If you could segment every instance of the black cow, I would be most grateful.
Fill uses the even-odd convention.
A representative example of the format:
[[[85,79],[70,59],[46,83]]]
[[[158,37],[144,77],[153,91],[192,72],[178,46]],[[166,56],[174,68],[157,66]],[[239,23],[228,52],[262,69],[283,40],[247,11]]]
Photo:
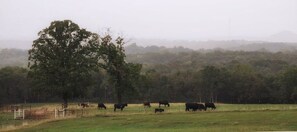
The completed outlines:
[[[102,103],[98,103],[98,108],[100,109],[104,109],[102,108],[106,109],[106,106]]]
[[[186,104],[186,109],[184,110],[189,111],[191,109],[193,110],[191,111],[195,111],[199,110],[201,111],[202,110],[206,110],[206,108],[203,104],[193,103],[186,103],[185,106]]]
[[[159,108],[155,108],[155,113],[160,112],[160,113],[165,111],[163,110],[165,109]]]
[[[212,110],[216,109],[216,107],[214,103],[205,103],[205,108],[208,109],[206,108],[211,108]]]
[[[206,109],[205,105],[201,104],[198,104],[198,108],[201,112],[202,110],[206,111]]]
[[[166,100],[162,101],[159,101],[159,107],[162,105],[169,107],[170,107],[170,105],[168,101]]]
[[[150,102],[145,102],[143,103],[144,107],[151,107]]]
[[[126,107],[128,106],[126,102],[125,104],[114,104],[114,111],[116,111],[116,109],[121,109],[121,111]]]
[[[81,106],[83,108],[89,107],[89,103],[79,103],[78,106]]]

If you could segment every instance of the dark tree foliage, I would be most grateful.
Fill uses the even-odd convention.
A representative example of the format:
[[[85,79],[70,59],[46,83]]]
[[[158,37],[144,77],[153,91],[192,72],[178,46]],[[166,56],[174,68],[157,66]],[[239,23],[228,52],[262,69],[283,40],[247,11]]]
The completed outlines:
[[[202,71],[201,69],[202,77],[202,82],[203,92],[206,97],[209,97],[208,102],[215,102],[213,101],[217,100],[217,94],[220,83],[222,80],[221,81],[220,69],[217,68],[213,66],[206,66]]]
[[[38,33],[39,38],[34,41],[32,47],[29,51],[29,66],[30,70],[29,74],[34,80],[38,80],[42,85],[43,90],[46,90],[63,98],[65,105],[69,98],[83,96],[89,83],[88,84],[91,69],[93,69],[96,65],[96,58],[93,51],[94,47],[98,44],[98,36],[84,29],[82,29],[76,24],[69,20],[62,21],[55,21],[51,23],[49,27],[44,29]]]
[[[18,67],[5,67],[1,69],[0,70],[0,104],[15,103],[26,103],[26,102],[29,97],[30,88],[29,90],[30,83],[30,80],[27,79],[27,69]]]
[[[120,37],[118,37],[115,41],[115,42],[112,41],[112,37],[109,35],[107,35],[103,37],[102,36],[101,41],[102,41],[98,49],[98,53],[103,61],[104,62],[99,65],[103,68],[104,68],[111,77],[111,82],[114,83],[118,103],[122,103],[123,95],[129,93],[136,93],[131,91],[136,89],[135,83],[139,78],[142,65],[138,64],[128,63],[125,61],[125,57],[126,57],[123,45],[124,45],[124,39]]]
[[[177,63],[173,62],[159,65],[144,65],[140,71],[141,65],[128,66],[132,69],[129,70],[120,66],[118,70],[122,73],[130,73],[126,71],[138,71],[133,74],[121,74],[122,83],[121,87],[115,87],[117,82],[116,76],[110,74],[107,70],[118,71],[114,69],[110,69],[92,72],[88,82],[88,89],[83,88],[85,94],[84,98],[95,101],[108,102],[115,102],[119,100],[112,98],[117,95],[117,90],[123,90],[124,92],[120,93],[123,101],[139,103],[145,101],[156,102],[160,100],[169,100],[172,102],[207,102],[211,101],[215,102],[234,103],[296,103],[296,80],[297,72],[295,65],[289,64],[277,68],[277,70],[273,70],[275,65],[270,65],[271,62],[277,64],[284,65],[283,61],[264,61],[263,65],[258,61],[255,63],[245,63],[235,60],[217,66],[209,65],[199,69],[193,70],[192,67],[177,68]],[[1,101],[5,103],[20,102],[24,102],[24,97],[28,97],[28,101],[38,102],[39,101],[55,101],[59,95],[57,94],[50,94],[45,86],[35,83],[30,83],[30,80],[25,79],[26,73],[20,72],[22,68],[3,68],[0,73]],[[100,64],[102,66],[107,64],[102,61]],[[139,93],[137,96],[130,93]],[[8,95],[6,91],[11,91]],[[17,95],[10,94],[15,92]],[[130,64],[124,61],[126,65]],[[258,69],[266,69],[264,71]],[[143,74],[135,74],[141,72]]]
[[[287,69],[284,73],[282,77],[281,83],[282,81],[283,87],[285,89],[281,89],[285,92],[286,100],[288,100],[288,102],[292,102],[297,103],[297,69],[296,67],[292,67],[292,68]]]
[[[39,93],[45,92],[62,97],[66,105],[69,98],[84,97],[90,95],[88,88],[97,88],[91,85],[96,84],[89,78],[94,77],[94,72],[98,72],[99,67],[105,69],[109,76],[111,81],[114,85],[118,102],[121,103],[124,94],[137,93],[135,83],[139,77],[142,65],[138,64],[128,63],[125,60],[125,55],[123,46],[124,44],[124,38],[118,37],[113,43],[111,35],[107,35],[101,38],[98,35],[82,29],[76,24],[69,20],[52,22],[50,26],[39,33],[39,38],[33,42],[32,49],[29,50],[29,69],[30,67],[29,77],[34,79],[36,89],[33,91],[39,91]],[[99,78],[98,81],[103,81]]]

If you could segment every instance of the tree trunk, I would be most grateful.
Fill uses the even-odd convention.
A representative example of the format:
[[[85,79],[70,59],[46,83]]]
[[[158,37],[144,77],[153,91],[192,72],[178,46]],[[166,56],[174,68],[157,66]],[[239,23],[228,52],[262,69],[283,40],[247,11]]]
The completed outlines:
[[[122,102],[122,86],[121,88],[122,83],[122,79],[119,71],[117,74],[117,82],[116,86],[117,90],[116,89],[117,93],[117,99],[119,104],[123,103]]]

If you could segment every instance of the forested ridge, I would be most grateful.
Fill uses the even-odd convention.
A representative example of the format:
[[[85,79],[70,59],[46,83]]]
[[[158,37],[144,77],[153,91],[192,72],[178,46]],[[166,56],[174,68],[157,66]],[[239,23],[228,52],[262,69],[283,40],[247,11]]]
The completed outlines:
[[[123,98],[123,102],[135,102],[167,100],[174,102],[186,102],[191,101],[235,103],[297,103],[297,53],[292,51],[288,52],[247,51],[209,50],[197,50],[199,51],[180,49],[175,52],[171,49],[167,49],[163,49],[156,52],[145,52],[139,53],[135,51],[133,54],[127,54],[127,61],[130,62],[143,64],[140,80],[137,83],[137,90],[128,92]],[[32,82],[27,76],[27,50],[7,49],[0,50],[1,67],[0,74],[0,83],[1,103],[39,102],[52,101],[60,101],[56,95],[49,93],[44,93],[40,87]],[[86,92],[83,96],[76,98],[71,98],[72,101],[84,101],[115,102],[114,89],[112,84],[108,83],[109,77],[104,70],[97,72],[93,72],[90,86],[81,88]]]

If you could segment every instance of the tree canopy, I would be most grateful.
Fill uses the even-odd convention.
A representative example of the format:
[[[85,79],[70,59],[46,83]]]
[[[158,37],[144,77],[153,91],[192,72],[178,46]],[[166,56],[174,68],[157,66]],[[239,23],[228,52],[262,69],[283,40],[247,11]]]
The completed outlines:
[[[92,50],[97,44],[97,35],[90,32],[84,29],[82,29],[76,24],[69,20],[62,21],[55,21],[51,23],[49,27],[44,29],[38,33],[39,38],[34,41],[32,47],[29,51],[29,64],[30,70],[29,75],[40,82],[48,89],[50,93],[57,94],[61,96],[67,105],[67,98],[82,96],[85,90],[84,90],[88,85],[88,78],[90,75],[90,69],[94,69],[97,61],[95,56]]]
[[[106,35],[101,38],[102,43],[101,44],[98,49],[99,54],[100,58],[104,60],[104,64],[100,65],[102,68],[106,69],[107,73],[111,76],[111,82],[115,84],[115,87],[117,99],[118,103],[122,103],[122,96],[123,94],[131,92],[131,90],[135,90],[135,85],[134,85],[138,78],[139,78],[142,65],[138,64],[128,63],[125,61],[125,57],[126,57],[123,45],[124,45],[124,40],[122,37],[118,37],[115,41],[115,42],[112,41],[112,37],[110,35]]]
[[[124,40],[123,38],[119,37],[113,43],[112,36],[108,35],[101,37],[98,35],[81,28],[76,24],[69,20],[62,21],[53,21],[49,27],[44,29],[38,33],[39,38],[33,42],[32,49],[29,50],[29,64],[30,70],[29,75],[37,81],[42,89],[46,89],[53,94],[57,94],[62,97],[66,105],[69,98],[80,97],[85,96],[87,89],[91,84],[91,73],[101,68],[105,69],[112,79],[111,83],[114,83],[117,96],[118,102],[122,102],[122,94],[127,93],[128,89],[133,89],[135,80],[139,76],[141,68],[140,64],[127,63],[125,60],[126,55],[123,48]]]

